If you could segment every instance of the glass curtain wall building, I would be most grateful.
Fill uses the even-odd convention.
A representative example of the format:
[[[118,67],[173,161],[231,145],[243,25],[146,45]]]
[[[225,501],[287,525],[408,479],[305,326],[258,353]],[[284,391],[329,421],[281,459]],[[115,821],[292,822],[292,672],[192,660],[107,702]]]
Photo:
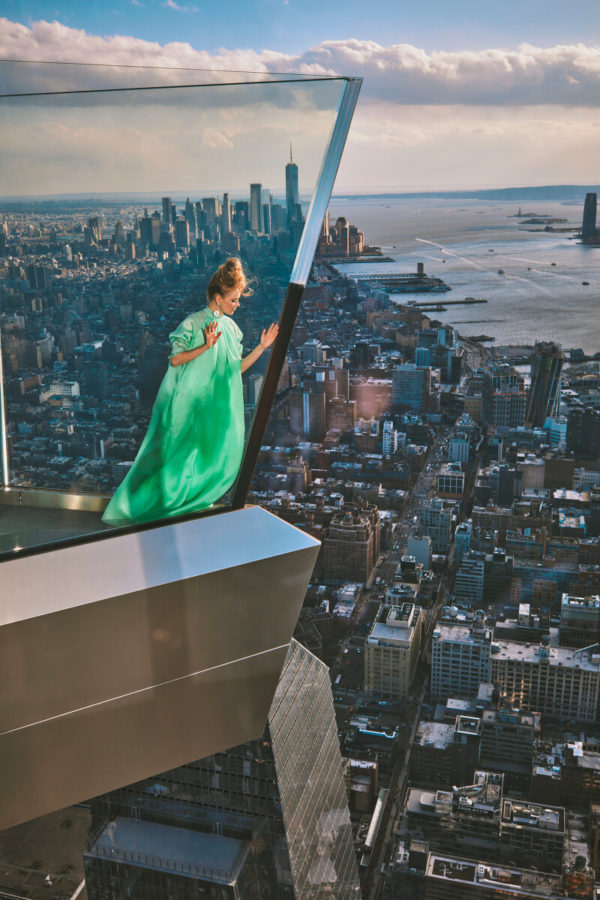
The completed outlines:
[[[214,897],[299,898],[347,900],[361,896],[327,666],[293,640],[270,711],[267,726],[261,738],[101,797],[92,802],[93,831],[85,858],[87,894],[90,900],[103,900],[124,894],[140,900],[149,897],[196,897],[200,885]],[[146,847],[143,854],[135,853],[137,848]],[[155,843],[155,855],[147,848]]]

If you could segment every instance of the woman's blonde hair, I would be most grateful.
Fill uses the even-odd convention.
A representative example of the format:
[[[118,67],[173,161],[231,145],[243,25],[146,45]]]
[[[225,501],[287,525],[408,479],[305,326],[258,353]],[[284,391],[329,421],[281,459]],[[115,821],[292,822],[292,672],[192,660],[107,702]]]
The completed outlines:
[[[233,257],[226,260],[216,271],[212,276],[207,287],[207,295],[210,302],[217,294],[223,296],[229,291],[235,289],[239,289],[241,294],[245,296],[252,294],[252,290],[249,285],[241,263],[238,258]]]

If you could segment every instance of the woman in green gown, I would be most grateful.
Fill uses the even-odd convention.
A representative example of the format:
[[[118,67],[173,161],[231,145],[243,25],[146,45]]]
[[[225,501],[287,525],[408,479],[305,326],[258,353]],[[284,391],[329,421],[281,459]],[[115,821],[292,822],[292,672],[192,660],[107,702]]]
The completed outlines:
[[[240,261],[232,257],[219,267],[209,282],[207,307],[188,316],[170,336],[172,347],[169,366],[156,397],[148,430],[132,467],[114,494],[103,515],[103,521],[112,525],[144,522],[205,509],[221,497],[233,484],[241,462],[244,443],[244,412],[241,376],[275,340],[279,326],[274,324],[262,332],[260,344],[242,360],[242,333],[232,318],[241,296],[250,293]]]

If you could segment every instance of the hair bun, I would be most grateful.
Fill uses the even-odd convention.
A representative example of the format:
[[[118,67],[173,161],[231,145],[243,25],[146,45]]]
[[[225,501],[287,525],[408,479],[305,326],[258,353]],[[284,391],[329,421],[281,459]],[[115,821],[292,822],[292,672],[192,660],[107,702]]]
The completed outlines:
[[[234,289],[238,289],[242,295],[247,296],[253,292],[250,288],[240,260],[235,257],[231,257],[218,267],[217,271],[211,277],[207,290],[207,294],[209,301],[217,294],[224,295],[228,291]]]

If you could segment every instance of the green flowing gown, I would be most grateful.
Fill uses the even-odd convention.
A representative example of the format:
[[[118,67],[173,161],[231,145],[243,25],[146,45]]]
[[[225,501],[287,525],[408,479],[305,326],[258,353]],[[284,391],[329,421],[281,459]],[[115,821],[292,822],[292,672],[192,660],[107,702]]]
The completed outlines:
[[[148,430],[133,465],[106,508],[102,521],[114,525],[148,521],[206,509],[230,488],[239,470],[244,444],[244,415],[241,373],[242,333],[231,317],[215,313],[206,308],[187,317],[170,336],[173,355],[199,347],[205,343],[204,328],[215,320],[221,333],[215,345],[191,361],[176,367],[169,365],[156,397]]]

